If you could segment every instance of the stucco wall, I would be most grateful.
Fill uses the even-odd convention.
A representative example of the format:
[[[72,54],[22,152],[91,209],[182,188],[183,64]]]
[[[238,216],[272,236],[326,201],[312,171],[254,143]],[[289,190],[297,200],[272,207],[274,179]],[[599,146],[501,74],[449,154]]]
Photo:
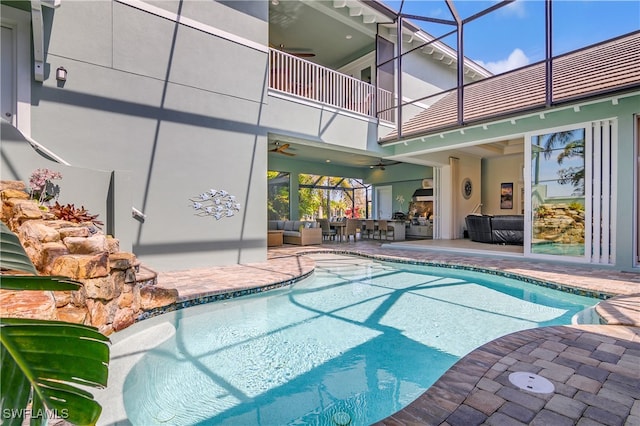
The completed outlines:
[[[523,173],[524,157],[523,153],[511,155],[482,159],[482,213],[494,215],[507,214],[522,214],[520,206],[521,198],[519,193],[520,189],[524,185],[522,171]],[[513,183],[513,208],[509,209],[502,209],[500,203],[500,192],[502,183]]]
[[[56,11],[46,10],[45,29],[49,72],[43,84],[32,83],[32,136],[75,166],[86,168],[128,171],[131,175],[132,206],[119,206],[125,210],[135,207],[147,216],[143,223],[129,218],[133,225],[131,235],[116,237],[133,240],[133,250],[140,259],[155,270],[180,269],[197,266],[260,261],[266,259],[266,133],[260,125],[267,63],[266,50],[255,49],[254,41],[267,45],[267,2],[251,2],[251,12],[215,2],[186,5],[183,10],[205,28],[193,28],[153,14],[155,5],[149,2],[151,12],[117,2],[64,2]],[[190,200],[213,188],[228,191],[242,207],[234,216],[220,219],[196,215]],[[213,31],[234,31],[238,37],[247,36],[246,43],[226,39],[207,31],[207,27]],[[53,75],[59,65],[68,69],[68,80],[63,84],[57,83]],[[165,11],[179,6],[174,2],[161,4]]]

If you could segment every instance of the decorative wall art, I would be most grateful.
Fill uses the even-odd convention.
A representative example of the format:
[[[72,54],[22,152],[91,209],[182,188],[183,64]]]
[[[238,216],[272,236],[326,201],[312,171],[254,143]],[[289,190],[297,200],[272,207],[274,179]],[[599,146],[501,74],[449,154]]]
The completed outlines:
[[[209,191],[201,194],[197,197],[190,199],[193,208],[198,216],[211,216],[218,220],[224,217],[231,217],[235,215],[235,213],[240,211],[240,204],[236,201],[236,197],[223,190],[210,189]]]
[[[513,209],[513,183],[501,183],[500,208],[503,209]]]
[[[471,197],[472,193],[472,183],[470,179],[471,178],[465,178],[462,183],[462,194],[465,199],[469,199]]]

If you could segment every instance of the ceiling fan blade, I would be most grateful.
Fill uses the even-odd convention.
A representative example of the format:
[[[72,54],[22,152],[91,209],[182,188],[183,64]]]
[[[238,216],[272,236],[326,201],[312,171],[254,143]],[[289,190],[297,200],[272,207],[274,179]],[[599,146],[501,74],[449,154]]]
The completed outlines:
[[[386,162],[382,160],[380,160],[377,164],[373,164],[369,165],[369,168],[373,169],[374,168],[378,168],[381,170],[385,170],[386,167],[394,165],[401,164],[401,162],[399,161],[388,161]]]
[[[288,54],[298,57],[307,58],[314,57],[317,55],[311,51],[307,48],[302,48],[286,47],[282,44],[278,45],[278,49]],[[275,48],[271,43],[270,44],[271,48]]]
[[[285,150],[289,148],[291,144],[286,143],[284,144],[280,144],[280,142],[276,142],[274,148],[268,151],[283,154],[289,156],[294,156],[297,154],[293,153],[287,152]]]

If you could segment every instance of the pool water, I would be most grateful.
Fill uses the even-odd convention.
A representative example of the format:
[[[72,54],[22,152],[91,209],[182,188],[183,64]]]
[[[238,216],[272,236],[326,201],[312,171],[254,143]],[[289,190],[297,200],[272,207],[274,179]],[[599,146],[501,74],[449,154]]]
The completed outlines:
[[[418,397],[461,357],[486,342],[515,331],[549,325],[570,324],[573,316],[597,303],[596,299],[574,295],[497,276],[456,269],[405,265],[330,254],[312,255],[317,265],[313,276],[290,287],[257,295],[185,309],[161,316],[169,330],[150,337],[157,345],[145,353],[126,376],[122,396],[129,421],[135,425],[367,425],[380,420],[403,408]],[[126,343],[144,340],[145,324],[158,318],[133,325],[139,328]]]

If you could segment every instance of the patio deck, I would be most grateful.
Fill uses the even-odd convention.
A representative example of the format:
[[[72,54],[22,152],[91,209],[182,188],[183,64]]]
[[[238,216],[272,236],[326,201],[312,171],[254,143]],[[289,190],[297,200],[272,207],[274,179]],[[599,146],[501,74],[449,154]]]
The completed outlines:
[[[468,241],[452,242],[445,246],[438,242],[422,242],[390,243],[369,240],[352,243],[328,242],[320,246],[285,246],[269,249],[267,262],[261,263],[158,273],[158,285],[178,288],[181,301],[204,295],[234,291],[286,281],[313,271],[314,262],[300,253],[329,250],[385,258],[408,259],[475,266],[505,271],[556,283],[565,286],[617,296],[601,302],[596,310],[610,325],[555,326],[522,331],[501,337],[478,348],[460,360],[416,401],[378,424],[383,425],[474,425],[485,424],[518,425],[640,425],[640,274],[591,267],[587,265],[561,264],[526,260],[511,247],[494,247],[491,253],[477,251]],[[545,377],[555,385],[555,392],[547,394],[538,394],[517,388],[507,380],[510,373],[523,371]]]

